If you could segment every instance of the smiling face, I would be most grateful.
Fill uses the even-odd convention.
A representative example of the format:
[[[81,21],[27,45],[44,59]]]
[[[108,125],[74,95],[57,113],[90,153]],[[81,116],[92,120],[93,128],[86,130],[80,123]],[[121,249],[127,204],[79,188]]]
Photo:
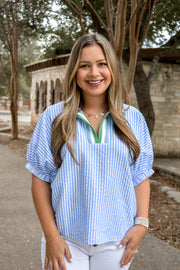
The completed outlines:
[[[79,87],[81,88],[83,97],[86,98],[89,96],[100,97],[105,97],[106,95],[106,91],[109,86],[111,82],[111,74],[109,69],[107,65],[107,62],[103,51],[100,45],[91,45],[91,46],[87,46],[82,49],[82,52],[80,58],[79,67],[76,76],[76,80]]]

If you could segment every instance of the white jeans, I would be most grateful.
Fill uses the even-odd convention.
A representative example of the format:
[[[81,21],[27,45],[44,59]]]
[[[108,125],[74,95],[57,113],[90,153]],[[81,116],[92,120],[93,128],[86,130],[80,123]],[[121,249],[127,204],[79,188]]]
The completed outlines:
[[[129,269],[130,263],[128,265],[121,267],[120,262],[122,257],[124,253],[124,249],[125,248],[121,249],[118,248],[119,242],[110,242],[103,244],[95,246],[82,243],[81,242],[65,238],[64,238],[68,245],[72,256],[72,261],[71,263],[67,262],[66,257],[65,259],[67,270],[121,270],[119,269],[125,270]],[[42,240],[41,249],[42,268],[44,269],[45,254],[46,246],[45,240],[43,236]]]

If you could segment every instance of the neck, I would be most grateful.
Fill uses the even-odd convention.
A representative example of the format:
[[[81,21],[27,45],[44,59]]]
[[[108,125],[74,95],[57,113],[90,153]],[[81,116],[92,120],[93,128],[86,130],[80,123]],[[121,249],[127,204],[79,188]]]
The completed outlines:
[[[108,107],[107,105],[106,96],[104,97],[99,97],[89,96],[88,98],[84,97],[83,96],[83,100],[82,107],[90,113],[92,112],[92,113],[94,112],[99,113],[103,112],[108,109],[106,108]]]

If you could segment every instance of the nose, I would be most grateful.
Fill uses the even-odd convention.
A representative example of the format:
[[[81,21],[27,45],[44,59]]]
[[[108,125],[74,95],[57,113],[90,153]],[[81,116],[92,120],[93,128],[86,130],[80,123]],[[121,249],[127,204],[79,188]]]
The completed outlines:
[[[89,75],[93,76],[94,77],[95,77],[99,75],[99,70],[97,66],[96,65],[92,65],[90,69],[90,71]]]

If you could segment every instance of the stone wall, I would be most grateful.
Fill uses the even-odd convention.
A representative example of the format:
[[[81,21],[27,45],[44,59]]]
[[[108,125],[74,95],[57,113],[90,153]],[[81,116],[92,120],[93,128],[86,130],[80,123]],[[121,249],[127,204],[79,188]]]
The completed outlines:
[[[158,66],[155,77],[151,86],[151,96],[156,116],[156,120],[154,129],[152,137],[152,141],[154,150],[154,154],[157,156],[165,156],[180,157],[180,64],[175,64],[159,63]],[[148,73],[151,63],[149,62],[144,62],[144,70]],[[132,104],[137,107],[136,97],[134,91],[132,94]]]
[[[154,131],[152,137],[154,152],[156,156],[165,156],[180,157],[180,64],[160,63],[159,62],[155,77],[151,86],[151,94],[156,116],[156,121]],[[35,123],[43,111],[46,107],[61,100],[63,91],[62,86],[66,65],[56,66],[32,71],[32,90],[31,97],[32,123]],[[145,71],[148,73],[151,63],[147,61],[143,63]],[[132,105],[137,106],[135,94],[133,90],[132,95]]]
[[[60,65],[62,66],[58,66],[46,68],[34,71],[32,71],[32,81],[31,102],[31,124],[35,124],[46,107],[47,107],[52,104],[59,102],[62,98],[63,91],[62,86],[63,80],[65,73],[66,66],[64,65]]]

